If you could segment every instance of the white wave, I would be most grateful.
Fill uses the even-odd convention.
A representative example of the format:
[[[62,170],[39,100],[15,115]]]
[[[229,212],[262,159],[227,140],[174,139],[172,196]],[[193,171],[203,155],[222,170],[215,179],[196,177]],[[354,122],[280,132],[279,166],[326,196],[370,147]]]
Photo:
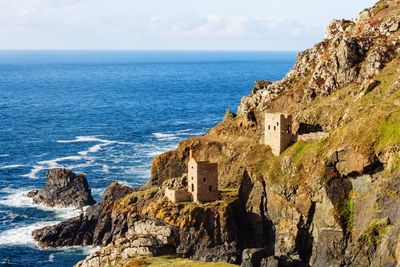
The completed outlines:
[[[65,167],[65,165],[59,164],[59,162],[68,161],[78,161],[84,159],[80,156],[65,156],[67,157],[62,157],[54,159],[41,161],[37,162],[37,164],[33,166],[31,170],[28,174],[20,175],[23,177],[27,177],[32,179],[36,179],[40,178],[37,175],[40,171],[55,168]]]
[[[78,136],[73,140],[59,140],[56,142],[61,143],[71,143],[88,142],[99,142],[106,143],[113,142],[113,141],[102,139],[101,139],[96,136]]]
[[[61,166],[57,163],[59,162],[68,161],[77,161],[82,160],[82,157],[80,156],[65,156],[67,157],[62,157],[50,160],[39,161],[38,164],[45,165],[47,165],[49,169],[50,168],[56,168]]]
[[[18,218],[22,218],[26,219],[30,217],[29,216],[25,214],[20,214],[14,213],[10,211],[6,211],[4,212],[0,212],[0,215],[4,224],[5,223],[11,222]]]
[[[110,171],[110,166],[106,165],[103,165],[102,168],[102,172],[108,174]]]
[[[187,134],[193,129],[182,129],[184,130],[179,130],[175,132],[178,134]]]
[[[149,151],[146,153],[148,157],[154,157],[159,155],[167,151],[171,150],[175,148],[175,146],[166,146],[164,147],[158,147],[154,148],[150,151]]]
[[[27,193],[32,190],[26,188],[16,189],[6,188],[0,191],[8,194],[0,198],[0,205],[11,207],[24,208],[34,208],[46,211],[50,211],[55,212],[57,219],[61,220],[65,220],[79,215],[81,211],[79,209],[71,208],[51,207],[47,207],[33,203],[32,198],[27,197]]]
[[[87,162],[78,164],[70,165],[66,166],[68,167],[68,169],[74,170],[72,169],[83,168],[91,167],[99,165],[100,164],[94,163],[92,162],[94,161],[91,161]]]
[[[30,172],[28,174],[20,175],[23,177],[27,177],[33,179],[38,179],[38,178],[37,174],[41,171],[45,169],[44,166],[40,165],[34,165]]]
[[[89,154],[90,153],[94,153],[102,149],[103,145],[99,144],[94,146],[93,146],[88,149]]]
[[[25,188],[23,189],[16,189],[6,188],[0,191],[9,194],[1,198],[0,199],[0,205],[12,207],[25,208],[31,207],[35,207],[35,205],[32,200],[32,199],[27,197],[26,194],[30,191]]]
[[[11,165],[1,166],[0,169],[13,169],[27,166],[28,165],[18,164],[13,164],[15,165]]]
[[[48,226],[53,225],[59,223],[56,221],[47,221],[45,222],[40,222],[25,226],[15,228],[1,232],[0,233],[1,238],[0,239],[0,245],[35,245],[35,242],[32,235],[32,231]]]
[[[165,133],[155,132],[157,133],[152,133],[158,140],[165,141],[175,140],[178,139],[178,135],[177,137],[176,134],[172,133]]]

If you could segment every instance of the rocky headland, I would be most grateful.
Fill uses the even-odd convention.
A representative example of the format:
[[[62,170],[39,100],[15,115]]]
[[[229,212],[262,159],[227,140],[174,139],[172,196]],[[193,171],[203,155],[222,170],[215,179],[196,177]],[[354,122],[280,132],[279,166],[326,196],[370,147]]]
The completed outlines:
[[[365,10],[355,20],[337,20],[328,25],[324,40],[310,49],[300,53],[292,70],[279,82],[257,81],[249,95],[243,98],[236,114],[228,110],[222,121],[203,136],[191,138],[180,142],[177,149],[153,158],[151,179],[142,188],[132,189],[113,182],[107,189],[102,199],[79,216],[56,225],[34,231],[34,237],[42,247],[81,245],[101,246],[101,249],[80,262],[76,266],[121,266],[138,256],[152,256],[175,254],[185,258],[209,262],[219,261],[247,266],[400,266],[400,51],[400,2],[396,0],[383,0]],[[218,201],[206,204],[188,203],[173,204],[164,197],[165,187],[177,187],[184,182],[190,148],[196,159],[218,162],[220,195]],[[298,134],[322,131],[330,134],[317,141],[296,141],[279,156],[274,156],[268,146],[262,144],[264,124],[263,116],[266,111],[292,113],[294,121],[293,132]]]

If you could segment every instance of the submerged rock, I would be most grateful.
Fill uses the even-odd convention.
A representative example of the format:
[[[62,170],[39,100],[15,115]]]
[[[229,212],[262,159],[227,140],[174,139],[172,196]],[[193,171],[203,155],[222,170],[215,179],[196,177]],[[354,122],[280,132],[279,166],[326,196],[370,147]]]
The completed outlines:
[[[45,186],[41,189],[29,192],[27,196],[33,199],[33,203],[42,204],[51,207],[69,207],[80,208],[92,205],[96,203],[92,196],[87,180],[84,174],[76,174],[70,170],[59,168],[54,168],[48,172]]]

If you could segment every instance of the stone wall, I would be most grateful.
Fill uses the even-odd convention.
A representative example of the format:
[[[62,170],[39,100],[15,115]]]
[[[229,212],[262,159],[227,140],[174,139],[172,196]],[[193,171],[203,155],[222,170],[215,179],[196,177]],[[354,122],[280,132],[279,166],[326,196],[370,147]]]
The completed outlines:
[[[270,146],[273,154],[277,156],[287,148],[291,144],[293,140],[293,136],[291,132],[292,120],[292,116],[287,114],[279,113],[265,113],[265,131],[264,135],[265,139],[265,144]]]
[[[199,202],[210,202],[218,200],[218,164],[214,163],[199,163],[197,173],[197,190],[195,190],[194,201]]]
[[[320,140],[328,137],[329,135],[329,133],[325,132],[313,132],[315,133],[311,133],[299,135],[296,137],[296,141],[311,142],[319,141]]]
[[[166,188],[165,191],[165,196],[171,201],[175,203],[181,202],[192,201],[192,197],[191,193],[186,190],[181,190],[183,189],[178,190]]]

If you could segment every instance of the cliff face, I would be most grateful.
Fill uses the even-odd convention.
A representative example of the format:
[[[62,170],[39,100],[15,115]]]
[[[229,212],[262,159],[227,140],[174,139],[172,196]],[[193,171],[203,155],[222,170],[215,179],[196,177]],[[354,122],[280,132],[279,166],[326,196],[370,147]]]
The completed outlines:
[[[244,266],[270,266],[276,262],[283,266],[400,266],[400,260],[400,169],[400,71],[400,1],[379,1],[375,6],[362,12],[354,21],[339,20],[331,23],[322,42],[299,54],[296,64],[283,80],[275,82],[257,81],[249,96],[243,98],[236,115],[228,111],[221,123],[202,136],[182,141],[177,148],[153,159],[152,177],[143,188],[98,203],[83,215],[61,225],[37,231],[35,238],[45,246],[84,244],[107,245],[100,253],[91,256],[80,265],[91,266],[89,262],[114,263],[124,259],[112,256],[128,248],[138,248],[131,243],[144,233],[136,231],[135,224],[146,218],[151,226],[160,223],[171,228],[167,245],[156,240],[152,255],[174,251],[186,257],[199,260],[240,263]],[[183,180],[191,147],[197,160],[210,160],[219,164],[220,201],[203,205],[191,203],[172,204],[163,197],[163,190],[168,186],[179,185]],[[261,143],[263,135],[263,115],[265,111],[291,113],[294,118],[294,131],[300,133],[321,130],[328,132],[329,136],[319,141],[294,143],[278,157],[273,156],[269,148]],[[86,232],[86,238],[69,239],[62,235],[67,226],[73,232]],[[125,252],[125,259],[133,256]],[[147,247],[141,242],[140,248]]]
[[[396,210],[400,202],[398,157],[400,138],[400,82],[399,69],[400,35],[400,3],[396,1],[379,1],[375,6],[362,12],[355,21],[337,20],[328,25],[324,40],[310,49],[300,53],[294,67],[283,80],[275,82],[257,81],[249,96],[243,98],[236,117],[227,113],[224,120],[202,137],[182,142],[176,151],[158,157],[154,162],[153,177],[160,176],[158,170],[163,170],[163,179],[174,178],[165,174],[165,170],[186,162],[185,149],[191,146],[200,158],[209,159],[219,163],[221,184],[225,188],[240,187],[238,201],[243,209],[241,217],[249,226],[245,231],[251,242],[239,238],[239,248],[264,248],[267,256],[278,258],[281,265],[308,265],[319,266],[334,265],[357,266],[398,266],[400,259],[399,223],[400,213]],[[291,146],[279,157],[274,157],[266,146],[261,144],[263,129],[263,115],[265,111],[290,113],[295,117],[294,130],[300,133],[318,129],[329,132],[329,137],[312,143],[297,142]]]

